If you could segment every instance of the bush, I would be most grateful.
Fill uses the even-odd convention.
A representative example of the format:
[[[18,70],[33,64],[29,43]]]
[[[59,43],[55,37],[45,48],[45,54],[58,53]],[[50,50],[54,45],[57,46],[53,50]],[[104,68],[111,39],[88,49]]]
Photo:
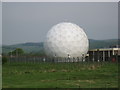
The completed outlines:
[[[2,57],[2,64],[3,64],[7,63],[8,59],[7,57]]]

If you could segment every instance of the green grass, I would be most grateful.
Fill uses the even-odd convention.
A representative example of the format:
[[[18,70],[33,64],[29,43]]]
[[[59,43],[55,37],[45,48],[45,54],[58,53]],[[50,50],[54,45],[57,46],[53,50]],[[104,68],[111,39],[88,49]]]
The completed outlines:
[[[82,62],[80,63],[44,63],[34,64],[28,63],[30,64],[19,63],[15,63],[7,64],[3,65],[3,72],[2,70],[3,75],[2,79],[3,88],[57,88],[55,87],[60,88],[117,88],[118,86],[118,65],[119,64],[110,62],[98,63],[86,62],[82,63]]]

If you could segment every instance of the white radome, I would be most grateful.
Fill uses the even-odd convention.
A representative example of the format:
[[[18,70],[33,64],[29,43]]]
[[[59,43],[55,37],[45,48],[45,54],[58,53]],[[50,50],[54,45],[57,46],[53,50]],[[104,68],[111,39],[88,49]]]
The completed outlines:
[[[49,56],[54,57],[66,57],[64,58],[68,57],[69,54],[72,59],[74,56],[74,58],[78,57],[81,58],[82,56],[87,54],[89,46],[89,42],[87,36],[83,30],[83,29],[78,26],[78,25],[72,23],[66,22],[62,22],[64,23],[60,23],[54,26],[48,31],[44,44],[45,53]]]

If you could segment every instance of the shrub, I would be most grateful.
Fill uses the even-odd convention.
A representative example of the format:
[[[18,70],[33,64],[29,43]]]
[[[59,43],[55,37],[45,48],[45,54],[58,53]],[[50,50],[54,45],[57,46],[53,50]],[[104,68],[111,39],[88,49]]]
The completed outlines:
[[[2,64],[3,64],[7,63],[8,59],[7,57],[3,56],[2,59]]]

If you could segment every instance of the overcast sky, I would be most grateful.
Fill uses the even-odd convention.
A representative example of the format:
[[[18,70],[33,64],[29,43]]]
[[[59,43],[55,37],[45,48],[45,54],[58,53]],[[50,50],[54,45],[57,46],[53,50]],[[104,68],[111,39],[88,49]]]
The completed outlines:
[[[114,39],[118,38],[118,3],[116,2],[109,3],[111,2],[103,3],[96,3],[90,2],[92,3],[87,2],[83,3],[82,2],[72,3],[47,3],[37,2],[35,3],[31,2],[33,3],[26,2],[28,3],[22,2],[24,3],[12,3],[9,2],[5,3],[6,2],[2,3],[2,31],[3,29],[2,36],[3,42],[1,42],[5,45],[10,44],[8,45],[13,44],[29,42],[43,42],[48,30],[54,25],[61,22],[71,22],[76,24],[83,28],[87,35],[89,39],[103,40],[104,39]]]

